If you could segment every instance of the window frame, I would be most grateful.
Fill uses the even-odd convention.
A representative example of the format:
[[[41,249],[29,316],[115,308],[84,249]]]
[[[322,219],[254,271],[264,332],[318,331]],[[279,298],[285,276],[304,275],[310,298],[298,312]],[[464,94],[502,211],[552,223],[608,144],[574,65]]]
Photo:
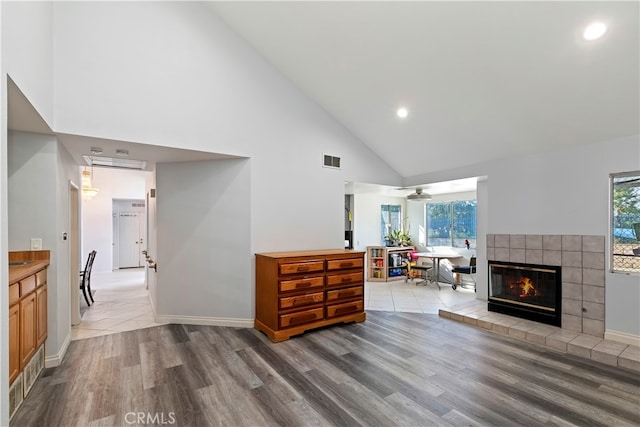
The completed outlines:
[[[449,205],[449,233],[448,242],[450,247],[455,248],[464,248],[464,246],[455,246],[454,242],[461,239],[456,239],[454,232],[456,228],[455,213],[454,205],[457,203],[473,202],[475,210],[475,229],[476,235],[473,237],[467,237],[466,240],[470,240],[470,243],[475,249],[477,241],[477,198],[471,199],[464,199],[446,200],[434,202],[429,202],[425,204],[425,209],[424,216],[426,246],[430,246],[429,235],[430,226],[429,217],[429,206],[438,204],[445,205]],[[438,247],[443,245],[434,245]]]
[[[402,214],[403,210],[403,206],[399,204],[384,203],[380,205],[381,218],[384,218],[385,212],[383,207],[387,207],[386,213],[387,217],[387,221],[384,223],[389,225],[386,230],[381,229],[381,238],[380,236],[381,245],[386,245],[385,237],[392,231],[393,225],[391,219],[392,212],[391,207],[398,207],[398,220],[399,230],[402,231],[403,229],[403,218]]]
[[[616,209],[615,190],[616,179],[631,177],[635,177],[640,180],[640,170],[633,171],[614,173],[609,174],[609,227],[608,231],[609,267],[609,272],[614,274],[635,275],[640,275],[640,256],[634,256],[625,252],[625,249],[621,249],[617,245],[624,246],[626,245],[617,240],[626,236],[617,236],[623,228],[617,227],[616,218],[618,217],[615,212]],[[616,264],[624,264],[624,258],[620,258],[619,262],[616,261],[616,257],[632,257],[631,263],[637,265],[628,269],[622,269],[616,266]],[[629,242],[626,246],[632,246],[640,248],[640,236],[635,235],[636,243]],[[636,203],[640,209],[640,184],[636,191],[639,199]],[[640,212],[635,215],[640,224]],[[634,235],[638,232],[634,230]],[[636,257],[638,262],[634,262]]]

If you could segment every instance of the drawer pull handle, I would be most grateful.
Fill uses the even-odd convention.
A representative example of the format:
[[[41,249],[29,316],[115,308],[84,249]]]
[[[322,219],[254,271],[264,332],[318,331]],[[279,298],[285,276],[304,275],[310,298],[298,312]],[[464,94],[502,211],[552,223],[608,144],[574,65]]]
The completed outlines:
[[[298,272],[302,272],[310,270],[308,266],[298,266],[297,269]]]
[[[340,263],[340,267],[343,268],[352,267],[353,265],[353,263],[351,262],[342,262],[344,263]]]
[[[289,324],[293,324],[306,322],[312,320],[316,319],[316,315],[313,313],[307,313],[307,314],[295,316],[291,318]]]
[[[309,281],[305,281],[307,282],[300,282],[296,283],[296,288],[301,288],[310,287],[312,283]]]
[[[356,311],[358,307],[357,305],[350,305],[348,306],[347,306],[336,308],[335,313],[336,315],[341,314],[350,313],[348,312]]]
[[[341,282],[345,283],[346,282],[350,282],[352,281],[350,277],[343,277],[341,280]]]
[[[341,298],[354,295],[354,292],[352,291],[343,291],[338,293],[338,298]]]
[[[292,300],[292,304],[293,306],[302,304],[306,304],[314,301],[312,297],[304,297],[302,298],[295,298]]]

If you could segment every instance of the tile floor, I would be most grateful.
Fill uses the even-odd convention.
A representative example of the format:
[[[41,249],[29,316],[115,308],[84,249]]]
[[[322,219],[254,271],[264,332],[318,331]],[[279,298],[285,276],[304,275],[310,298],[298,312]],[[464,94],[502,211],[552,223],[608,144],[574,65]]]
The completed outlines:
[[[95,293],[94,297],[95,301],[83,314],[79,326],[72,326],[71,339],[75,340],[160,325],[161,323],[155,322],[147,291],[144,284],[144,268],[139,269],[127,269],[106,273],[93,273],[91,279],[91,286]]]
[[[92,273],[92,289],[96,292],[94,296],[95,302],[83,313],[80,325],[72,327],[72,340],[87,338],[160,325],[154,321],[153,314],[147,291],[144,286],[144,269],[127,269],[104,273]],[[447,309],[475,299],[475,294],[472,288],[458,288],[454,291],[449,284],[441,284],[441,291],[434,285],[417,285],[411,281],[398,280],[390,282],[365,282],[365,310],[409,312],[437,314],[440,309]]]
[[[411,281],[407,283],[402,280],[387,282],[365,282],[365,310],[391,311],[419,313],[438,314],[440,309],[448,309],[466,302],[475,300],[476,295],[472,287],[466,288],[459,287],[454,291],[449,284],[442,283],[439,291],[435,284],[417,285]]]

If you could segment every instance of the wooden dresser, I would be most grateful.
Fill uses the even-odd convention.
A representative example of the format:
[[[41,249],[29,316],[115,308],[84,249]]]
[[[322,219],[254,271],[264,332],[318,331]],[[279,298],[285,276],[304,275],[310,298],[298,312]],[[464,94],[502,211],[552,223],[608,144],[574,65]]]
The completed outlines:
[[[262,253],[256,254],[256,311],[255,328],[262,331],[274,342],[282,341],[311,329],[333,324],[347,322],[363,322],[366,317],[364,310],[364,251],[337,249],[326,250]]]

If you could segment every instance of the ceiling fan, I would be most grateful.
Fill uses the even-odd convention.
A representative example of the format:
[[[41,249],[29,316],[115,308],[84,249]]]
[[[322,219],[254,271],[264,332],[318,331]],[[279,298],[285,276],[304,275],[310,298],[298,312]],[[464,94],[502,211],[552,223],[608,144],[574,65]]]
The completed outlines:
[[[422,188],[418,187],[417,189],[416,187],[415,193],[410,194],[405,198],[408,200],[416,201],[431,200],[432,198],[431,194],[425,193],[423,192]]]

